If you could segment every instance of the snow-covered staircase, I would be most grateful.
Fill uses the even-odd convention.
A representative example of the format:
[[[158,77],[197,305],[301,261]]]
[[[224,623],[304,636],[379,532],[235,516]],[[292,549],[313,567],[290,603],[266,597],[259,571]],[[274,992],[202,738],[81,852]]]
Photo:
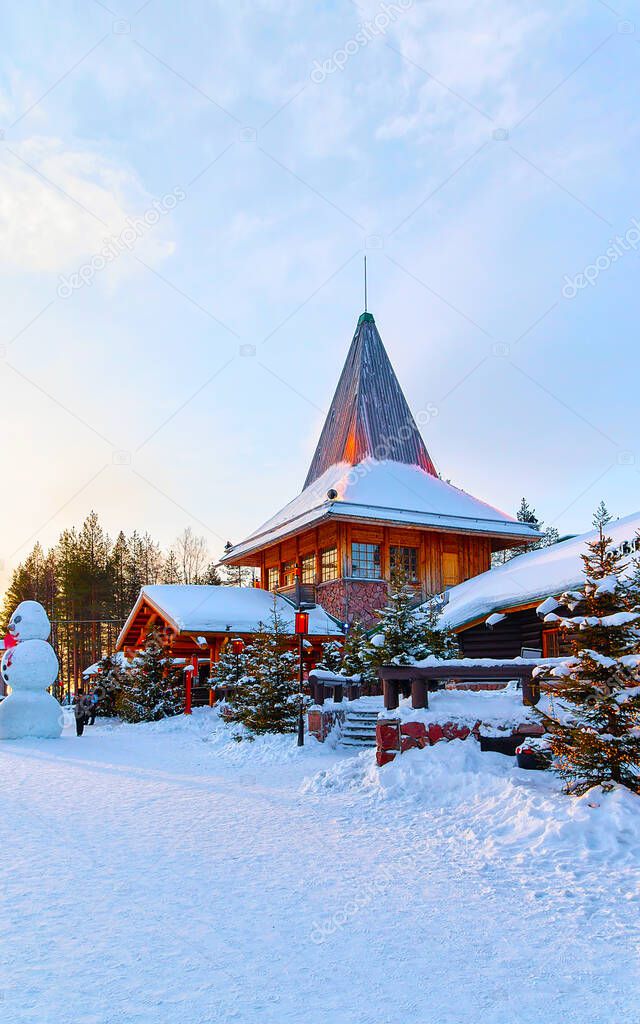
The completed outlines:
[[[341,746],[355,748],[376,747],[376,725],[378,717],[378,709],[354,709],[347,712],[341,731]]]

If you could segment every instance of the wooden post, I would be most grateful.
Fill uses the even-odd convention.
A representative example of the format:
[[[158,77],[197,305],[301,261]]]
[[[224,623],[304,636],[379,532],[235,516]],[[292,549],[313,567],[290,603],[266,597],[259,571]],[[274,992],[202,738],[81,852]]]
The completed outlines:
[[[523,706],[533,706],[537,705],[540,699],[540,685],[535,678],[522,678],[521,681]]]
[[[428,699],[428,682],[425,680],[412,678],[411,683],[411,690],[412,708],[417,709],[424,708],[428,708],[429,704]]]
[[[399,700],[398,685],[397,681],[393,680],[383,679],[383,696],[385,709],[390,710],[398,708],[399,704]]]

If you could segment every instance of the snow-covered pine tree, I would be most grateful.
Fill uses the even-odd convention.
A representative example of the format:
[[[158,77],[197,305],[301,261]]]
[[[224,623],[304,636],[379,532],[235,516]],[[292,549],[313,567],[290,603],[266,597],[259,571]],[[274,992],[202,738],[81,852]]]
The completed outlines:
[[[125,676],[119,656],[107,654],[99,662],[99,674],[94,686],[99,698],[97,709],[98,716],[109,717],[115,716],[117,712],[117,703],[125,681]]]
[[[133,722],[154,721],[180,714],[184,707],[184,678],[183,667],[174,665],[168,646],[159,631],[151,631],[147,637],[145,647],[139,652],[131,666],[123,674],[123,685],[117,701],[117,712],[124,721]]]
[[[531,508],[527,500],[523,497],[517,513],[517,517],[518,521],[529,524],[536,529],[540,528],[540,523],[534,509]]]
[[[285,632],[285,627],[275,601],[267,624],[261,624],[254,640],[244,648],[244,674],[229,703],[230,719],[243,725],[252,733],[294,733],[297,723],[300,705],[298,674],[298,655],[291,647],[291,635]],[[308,703],[308,697],[303,699],[304,708]]]
[[[213,666],[211,678],[213,686],[236,686],[245,673],[245,648],[238,654],[234,653],[231,639],[225,643],[221,651],[219,659]]]
[[[325,642],[322,646],[322,656],[320,661],[317,666],[319,669],[335,673],[343,672],[343,644],[335,640]]]
[[[553,527],[544,528],[543,521],[539,520],[535,509],[530,506],[527,500],[523,497],[516,515],[518,521],[529,525],[543,533],[543,537],[523,549],[518,547],[496,552],[492,555],[492,568],[503,564],[526,551],[548,546],[558,542],[559,536],[557,529]]]
[[[581,614],[563,618],[552,613],[544,618],[558,625],[571,646],[571,656],[558,666],[537,673],[538,680],[553,682],[550,709],[541,712],[555,758],[554,770],[565,780],[567,792],[582,794],[595,785],[618,783],[640,793],[640,647],[638,635],[640,613],[633,610],[637,603],[637,593],[625,578],[627,565],[605,532],[610,517],[602,502],[593,520],[599,535],[587,545],[587,553],[583,555],[585,582],[582,592],[570,592],[559,598],[562,605]]]
[[[378,611],[379,624],[369,641],[367,649],[367,660],[374,671],[384,664],[408,665],[432,655],[441,658],[453,658],[459,652],[453,633],[439,626],[440,612],[434,601],[419,608],[415,608],[415,591],[404,582],[398,581],[393,587],[387,607]]]
[[[359,675],[362,683],[366,685],[378,682],[375,670],[371,666],[368,656],[369,640],[367,632],[359,620],[355,620],[349,624],[343,645],[343,653],[341,666],[339,671],[346,676],[354,676]]]
[[[442,623],[442,607],[436,601],[432,600],[421,606],[416,614],[421,632],[421,646],[428,653],[419,655],[420,658],[431,655],[442,660],[449,660],[460,656],[460,649],[456,634]]]

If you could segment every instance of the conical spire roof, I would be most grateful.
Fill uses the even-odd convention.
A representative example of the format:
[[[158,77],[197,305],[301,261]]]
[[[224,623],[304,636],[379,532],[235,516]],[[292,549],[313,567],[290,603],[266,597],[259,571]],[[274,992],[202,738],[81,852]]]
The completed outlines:
[[[346,462],[355,465],[368,458],[393,461],[419,467],[434,477],[438,475],[426,448],[386,352],[372,314],[365,312],[360,317],[304,486],[308,486],[333,465]]]

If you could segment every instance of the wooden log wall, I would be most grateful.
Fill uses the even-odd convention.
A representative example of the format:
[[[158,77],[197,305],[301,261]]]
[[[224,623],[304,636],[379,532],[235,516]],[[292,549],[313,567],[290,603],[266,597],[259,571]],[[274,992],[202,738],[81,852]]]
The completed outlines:
[[[305,555],[315,555],[316,583],[321,582],[321,551],[335,546],[337,550],[338,577],[350,577],[352,573],[352,543],[380,544],[382,579],[390,580],[390,547],[395,546],[416,548],[418,552],[418,579],[425,595],[439,593],[445,589],[490,569],[491,543],[490,538],[467,534],[450,534],[413,528],[400,528],[382,525],[368,525],[338,521],[316,527],[264,549],[258,557],[261,573],[261,587],[268,589],[269,569],[277,567],[281,570],[283,564],[291,560],[299,562]]]

